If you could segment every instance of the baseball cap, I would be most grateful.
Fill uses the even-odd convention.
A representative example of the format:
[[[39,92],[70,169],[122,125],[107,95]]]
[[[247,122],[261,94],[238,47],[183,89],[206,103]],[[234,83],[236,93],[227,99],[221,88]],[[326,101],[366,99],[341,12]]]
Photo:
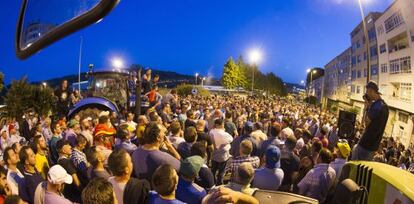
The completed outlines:
[[[270,145],[267,149],[265,154],[266,158],[266,167],[272,169],[281,167],[280,166],[280,158],[281,154],[280,150],[277,146],[273,145]]]
[[[68,124],[68,127],[71,128],[80,123],[76,120],[75,119],[71,119]]]
[[[48,176],[47,178],[50,183],[55,184],[61,184],[65,183],[67,184],[71,184],[73,180],[71,175],[69,175],[65,169],[62,166],[58,165],[54,165],[49,169]]]
[[[382,94],[379,92],[379,88],[376,82],[372,81],[371,81],[367,83],[366,88],[367,89],[371,89],[378,93],[378,94]]]
[[[100,112],[100,113],[98,117],[105,116],[109,116],[110,112],[109,114],[109,111],[104,111]]]
[[[253,129],[253,125],[254,125],[251,121],[247,121],[244,125],[244,129],[252,131]]]
[[[347,141],[340,140],[337,144],[337,146],[342,156],[346,158],[350,155],[351,149]]]
[[[199,172],[201,168],[204,163],[204,159],[202,157],[198,156],[192,156],[187,158],[181,162],[180,169],[179,171],[182,175],[191,177],[194,176],[198,175]]]

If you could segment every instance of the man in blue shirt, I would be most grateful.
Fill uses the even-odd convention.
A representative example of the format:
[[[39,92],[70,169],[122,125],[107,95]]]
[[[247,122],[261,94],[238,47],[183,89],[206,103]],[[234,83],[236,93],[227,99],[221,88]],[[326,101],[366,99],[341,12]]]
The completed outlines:
[[[253,187],[255,187],[264,190],[270,190],[277,191],[282,182],[284,176],[284,172],[283,171],[280,167],[280,160],[281,154],[280,150],[277,146],[271,145],[267,148],[267,149],[265,153],[265,166],[264,168],[256,169],[255,172],[254,178],[252,183]]]
[[[240,137],[235,138],[231,146],[230,153],[233,157],[241,156],[240,155],[240,150],[239,152],[240,144],[243,140],[249,140],[252,142],[253,146],[253,150],[251,154],[251,156],[259,156],[258,148],[259,146],[258,142],[255,138],[251,136],[251,134],[253,130],[253,123],[249,121],[247,121],[244,126],[243,135],[239,136]]]
[[[176,198],[176,191],[178,183],[178,176],[176,171],[172,165],[167,164],[163,164],[156,169],[152,176],[152,185],[155,192],[151,190],[149,199],[148,204],[185,204],[181,201]]]
[[[181,163],[180,170],[180,175],[176,192],[176,197],[180,200],[187,203],[196,204],[201,202],[204,196],[206,196],[206,191],[201,187],[194,182],[194,181],[198,174],[201,168],[204,163],[204,159],[199,156],[192,156],[187,158]]]

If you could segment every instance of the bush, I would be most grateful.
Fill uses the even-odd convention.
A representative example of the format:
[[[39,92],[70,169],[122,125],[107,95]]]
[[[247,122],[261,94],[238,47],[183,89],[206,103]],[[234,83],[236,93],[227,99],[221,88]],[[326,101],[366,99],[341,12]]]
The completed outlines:
[[[209,96],[210,94],[211,93],[207,90],[199,86],[196,86],[188,84],[181,84],[183,85],[179,85],[176,87],[177,93],[180,97],[181,96],[193,95],[192,91],[194,87],[197,91],[197,95],[204,96]]]

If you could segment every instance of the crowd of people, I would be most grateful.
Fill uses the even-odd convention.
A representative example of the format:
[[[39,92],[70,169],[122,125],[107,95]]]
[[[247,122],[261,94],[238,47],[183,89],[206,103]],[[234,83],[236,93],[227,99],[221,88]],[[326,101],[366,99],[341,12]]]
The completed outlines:
[[[16,203],[23,202],[39,204],[47,203],[152,203],[259,203],[253,196],[256,189],[296,193],[316,199],[322,203],[327,202],[331,199],[343,167],[348,160],[371,160],[390,164],[405,170],[414,171],[414,160],[411,151],[392,138],[382,138],[384,130],[373,133],[369,132],[372,126],[380,127],[385,122],[381,116],[387,111],[386,104],[376,97],[377,87],[367,86],[370,98],[368,104],[364,123],[358,123],[355,134],[351,138],[342,139],[338,137],[338,114],[293,99],[281,98],[250,97],[215,95],[205,97],[194,95],[179,97],[174,89],[161,98],[156,88],[146,84],[147,96],[158,98],[143,115],[135,116],[131,111],[118,115],[114,112],[103,111],[95,117],[76,115],[72,118],[47,116],[40,116],[29,109],[23,117],[23,123],[19,124],[15,118],[10,118],[2,125],[0,141],[1,156],[0,175],[0,203]],[[65,95],[65,90],[57,90],[58,97]],[[60,111],[65,108],[67,104],[60,104]]]

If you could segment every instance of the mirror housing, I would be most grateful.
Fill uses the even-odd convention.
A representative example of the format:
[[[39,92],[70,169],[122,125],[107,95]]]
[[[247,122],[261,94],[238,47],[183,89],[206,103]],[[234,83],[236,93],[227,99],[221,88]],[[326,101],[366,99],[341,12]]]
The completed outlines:
[[[15,45],[15,49],[17,57],[22,60],[27,58],[36,53],[42,49],[64,37],[98,21],[102,19],[118,4],[120,0],[102,0],[95,6],[86,12],[80,15],[75,17],[64,23],[52,29],[39,38],[28,46],[22,48],[21,45],[23,25],[24,20],[27,6],[29,0],[23,0],[19,16],[16,32]]]

